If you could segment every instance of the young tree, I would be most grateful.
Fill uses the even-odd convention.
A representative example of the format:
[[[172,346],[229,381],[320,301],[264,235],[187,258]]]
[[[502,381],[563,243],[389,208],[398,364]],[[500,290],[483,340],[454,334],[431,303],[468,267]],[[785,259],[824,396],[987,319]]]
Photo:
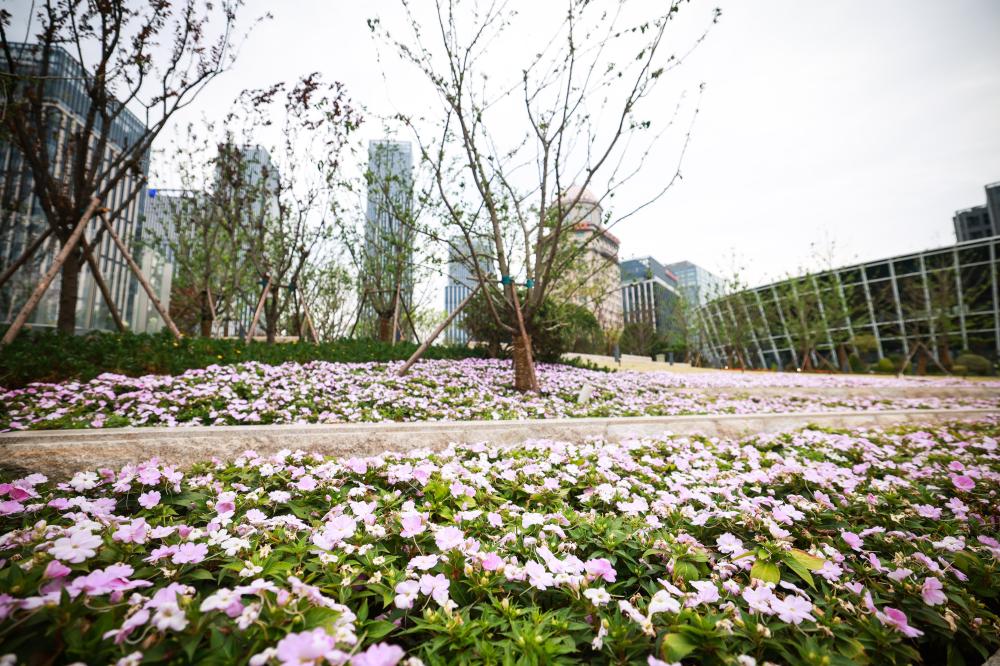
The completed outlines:
[[[274,117],[284,118],[279,127],[280,138],[269,152],[273,163],[273,173],[261,174],[262,192],[270,195],[252,204],[247,214],[237,219],[243,225],[249,244],[247,255],[262,282],[270,284],[264,305],[266,340],[273,344],[279,332],[279,324],[292,305],[295,309],[294,322],[300,319],[300,300],[294,295],[300,287],[310,258],[332,240],[332,219],[340,214],[337,202],[344,178],[341,172],[342,161],[349,149],[349,139],[361,123],[361,116],[348,97],[341,83],[324,84],[314,72],[290,86],[281,83],[262,89],[244,91],[226,122],[232,133],[228,143],[234,143],[236,137],[243,137],[243,145],[262,136]]]
[[[190,104],[205,86],[232,63],[236,53],[232,36],[241,0],[204,1],[188,0],[126,3],[122,0],[99,2],[95,0],[44,0],[33,18],[38,27],[32,45],[16,43],[9,33],[11,13],[0,9],[0,46],[5,74],[11,82],[1,123],[6,137],[17,147],[33,179],[34,192],[48,225],[61,247],[70,241],[73,231],[94,196],[107,207],[111,194],[128,182],[132,185],[112,214],[124,210],[145,185],[146,164],[151,145],[174,114]],[[61,268],[58,330],[71,334],[75,329],[80,272],[85,262],[82,248],[75,247]],[[64,122],[53,100],[54,87],[68,79],[56,66],[65,52],[83,66],[82,74],[68,74],[82,92],[82,122]],[[120,122],[127,109],[138,109],[144,126],[121,131]]]
[[[597,203],[606,202],[639,171],[659,136],[677,120],[679,111],[655,129],[652,118],[661,116],[662,105],[653,94],[659,82],[685,59],[667,51],[665,41],[682,3],[676,0],[654,10],[647,4],[568,0],[550,39],[528,48],[520,40],[506,45],[524,19],[514,14],[505,3],[459,7],[453,0],[436,0],[430,21],[423,21],[404,0],[407,36],[401,38],[374,19],[368,24],[405,61],[420,71],[441,104],[434,133],[419,129],[419,118],[403,117],[415,132],[422,156],[431,168],[446,226],[474,249],[473,238],[489,237],[501,280],[501,290],[483,289],[487,309],[495,324],[513,338],[514,385],[519,391],[539,390],[530,338],[537,333],[537,316],[567,267],[558,258],[588,187],[604,193]],[[636,212],[633,208],[598,228],[576,247],[582,253],[610,227]],[[663,195],[679,176],[679,165],[639,207]],[[472,257],[478,283],[487,288],[494,280],[479,269],[477,257]],[[681,140],[681,157],[690,134],[689,126]],[[503,61],[490,60],[488,55],[503,52]],[[510,65],[520,54],[525,54],[524,63]]]

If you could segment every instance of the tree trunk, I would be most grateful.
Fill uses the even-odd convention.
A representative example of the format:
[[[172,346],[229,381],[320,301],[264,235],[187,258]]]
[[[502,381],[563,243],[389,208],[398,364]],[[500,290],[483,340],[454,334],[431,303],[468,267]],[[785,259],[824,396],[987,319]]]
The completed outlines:
[[[948,343],[947,336],[939,336],[938,351],[940,364],[950,372],[952,369],[953,364]]]
[[[201,337],[212,337],[212,326],[213,322],[207,288],[200,291],[200,333]]]
[[[848,373],[852,372],[846,349],[844,343],[837,344],[837,352],[838,362],[840,366],[841,372]]]
[[[266,322],[266,342],[273,345],[276,341],[278,322],[278,295],[275,290],[270,294],[270,299],[265,306]]]
[[[927,369],[928,361],[926,348],[921,344],[917,352],[917,365],[916,369],[917,375],[923,376],[927,374]]]
[[[67,257],[61,269],[60,284],[60,290],[58,304],[57,330],[62,333],[71,335],[75,333],[76,325],[77,304],[80,273],[84,262],[82,253],[78,245]]]
[[[538,391],[534,364],[524,337],[515,333],[513,341],[514,386],[517,391],[521,392]],[[530,336],[527,337],[527,344],[530,344]]]
[[[378,340],[384,342],[391,342],[393,335],[393,319],[391,315],[383,315],[382,313],[378,313]]]

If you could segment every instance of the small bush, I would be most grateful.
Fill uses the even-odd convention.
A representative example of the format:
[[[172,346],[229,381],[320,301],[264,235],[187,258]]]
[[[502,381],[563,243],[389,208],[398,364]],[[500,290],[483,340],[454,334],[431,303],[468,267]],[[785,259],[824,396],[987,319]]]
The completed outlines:
[[[405,360],[417,349],[417,344],[402,342],[395,345],[368,339],[343,339],[316,344],[305,342],[270,344],[255,341],[248,344],[238,339],[184,338],[177,342],[168,333],[148,334],[96,332],[78,336],[69,336],[50,331],[23,332],[12,344],[0,349],[0,386],[18,388],[35,381],[56,382],[74,379],[86,381],[104,373],[138,376],[149,374],[178,374],[190,369],[252,361],[276,365],[288,362],[307,362],[317,360],[335,362],[364,362]],[[424,359],[485,358],[485,350],[460,346],[435,346],[425,351]]]
[[[980,355],[971,353],[963,353],[955,359],[956,366],[963,366],[967,374],[978,375],[991,375],[993,370],[991,362],[986,358]]]
[[[886,373],[891,374],[897,372],[897,365],[891,358],[883,357],[873,366],[874,371],[880,373]]]
[[[868,365],[856,354],[851,354],[848,359],[849,365],[852,372],[857,373],[865,373],[868,369]]]

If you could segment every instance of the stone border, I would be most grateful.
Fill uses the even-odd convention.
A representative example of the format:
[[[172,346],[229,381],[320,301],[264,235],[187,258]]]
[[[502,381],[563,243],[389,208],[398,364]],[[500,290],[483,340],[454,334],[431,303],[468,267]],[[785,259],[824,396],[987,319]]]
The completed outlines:
[[[597,436],[616,441],[633,436],[646,436],[664,433],[733,437],[762,432],[775,432],[813,425],[838,428],[925,424],[1000,415],[1000,409],[944,409],[940,410],[898,410],[765,414],[747,415],[743,414],[646,417],[545,419],[514,421],[441,421],[437,422],[234,426],[161,427],[46,431],[20,431],[0,434],[0,468],[18,472],[41,472],[53,477],[65,477],[79,470],[107,467],[115,468],[156,457],[167,463],[184,466],[214,457],[231,458],[250,448],[267,455],[283,449],[302,449],[334,456],[372,456],[387,451],[444,448],[452,443],[487,442],[510,445],[529,439],[581,440]]]

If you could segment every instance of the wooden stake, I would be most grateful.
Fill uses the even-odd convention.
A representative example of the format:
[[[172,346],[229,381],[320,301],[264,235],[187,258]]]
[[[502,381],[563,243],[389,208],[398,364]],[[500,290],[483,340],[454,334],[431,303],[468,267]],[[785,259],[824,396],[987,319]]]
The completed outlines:
[[[304,320],[312,334],[313,342],[318,345],[319,341],[319,337],[312,320],[304,294],[301,298],[304,316]]]
[[[394,309],[392,324],[392,336],[391,345],[395,347],[397,335],[397,331],[401,300],[400,296],[401,288],[401,283],[398,283],[395,296]]]
[[[42,298],[70,254],[75,248],[99,204],[99,200],[94,196],[77,225],[54,260],[52,265],[37,286],[16,317],[0,342],[0,346],[8,345],[14,340],[21,329]]]
[[[255,330],[259,320],[268,294],[271,286],[271,278],[268,276],[257,305],[250,325],[246,335],[245,341],[248,345],[252,341]]]
[[[117,247],[125,259],[127,264],[139,281],[170,331],[177,340],[181,339],[181,334],[170,317],[167,310],[156,295],[154,290],[122,241],[102,211],[98,216]]]
[[[37,238],[31,244],[19,258],[12,264],[8,267],[0,277],[0,288],[13,276],[22,265],[28,261],[41,246],[47,238],[51,235],[52,231],[50,226]]]
[[[94,279],[100,291],[119,332],[125,332],[127,327],[122,319],[118,310],[114,303],[110,290],[104,279],[95,256],[90,245],[87,240],[86,235],[82,235],[79,241],[82,247],[83,253]]]
[[[481,284],[474,288],[448,316],[431,334],[420,346],[397,372],[397,376],[401,377],[405,375],[416,361],[417,361],[436,338],[453,320],[472,299],[475,294],[479,291]]]

